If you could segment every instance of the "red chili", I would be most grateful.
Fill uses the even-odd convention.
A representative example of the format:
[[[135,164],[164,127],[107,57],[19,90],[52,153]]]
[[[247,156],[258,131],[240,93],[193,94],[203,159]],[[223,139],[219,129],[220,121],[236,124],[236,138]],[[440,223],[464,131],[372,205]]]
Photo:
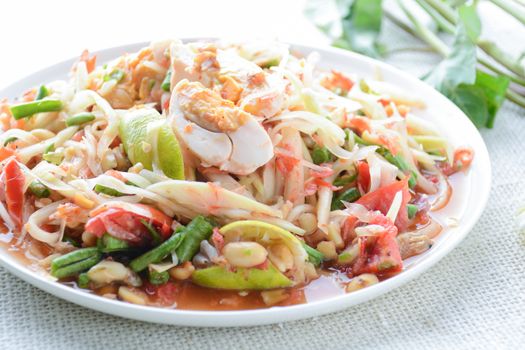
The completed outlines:
[[[15,158],[11,158],[4,167],[5,185],[5,191],[7,207],[8,212],[19,229],[22,224],[22,220],[24,200],[24,193],[25,177],[21,170],[19,165]]]

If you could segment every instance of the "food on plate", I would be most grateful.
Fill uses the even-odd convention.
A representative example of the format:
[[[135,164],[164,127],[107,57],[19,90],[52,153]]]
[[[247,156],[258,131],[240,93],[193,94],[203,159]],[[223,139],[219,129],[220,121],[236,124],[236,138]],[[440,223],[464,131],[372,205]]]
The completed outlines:
[[[449,180],[468,170],[474,154],[468,147],[455,148],[432,122],[420,115],[425,106],[414,91],[406,91],[388,82],[361,77],[351,66],[344,71],[316,68],[318,54],[303,57],[280,43],[191,42],[171,41],[155,42],[140,50],[97,66],[96,57],[86,51],[74,65],[67,81],[43,82],[13,101],[0,101],[0,212],[6,245],[17,250],[31,266],[49,278],[109,298],[142,305],[188,309],[230,310],[292,305],[308,301],[309,288],[321,289],[327,280],[340,293],[360,290],[402,272],[407,260],[428,250],[445,225],[433,214],[446,207],[453,191]]]

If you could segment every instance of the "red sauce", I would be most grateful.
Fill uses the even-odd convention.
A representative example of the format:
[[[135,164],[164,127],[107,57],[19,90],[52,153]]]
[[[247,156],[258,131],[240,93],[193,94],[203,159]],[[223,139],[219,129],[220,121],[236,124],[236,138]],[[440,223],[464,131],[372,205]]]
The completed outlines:
[[[169,307],[187,310],[237,310],[258,309],[270,307],[264,302],[260,291],[233,291],[210,289],[195,285],[188,281],[182,282],[170,282],[172,286],[164,295],[159,295],[158,288],[147,283],[140,289],[147,294],[150,305],[155,306]],[[285,290],[286,298],[282,301],[271,306],[279,307],[317,301],[345,293],[344,286],[351,280],[341,269],[337,270],[327,265],[318,278],[305,286],[296,287]],[[23,264],[33,270],[42,270],[38,262],[53,252],[51,248],[46,244],[35,240],[28,234],[20,244],[19,238],[12,233],[0,222],[0,246],[14,256]],[[109,285],[98,289],[84,291],[107,297],[117,298],[118,285]],[[433,213],[433,219],[439,222],[446,217],[461,211],[447,204],[447,208]],[[409,229],[423,228],[428,222],[428,217],[422,215],[416,217]],[[464,182],[465,176],[460,174],[455,174],[450,178],[452,187],[458,189],[457,182]],[[68,286],[77,287],[74,279],[60,281]],[[392,276],[378,276],[381,281]]]

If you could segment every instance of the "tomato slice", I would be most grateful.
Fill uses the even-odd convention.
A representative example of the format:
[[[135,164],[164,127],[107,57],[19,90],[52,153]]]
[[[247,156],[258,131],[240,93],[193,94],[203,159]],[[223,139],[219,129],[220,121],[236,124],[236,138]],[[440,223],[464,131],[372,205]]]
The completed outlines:
[[[377,237],[363,237],[359,238],[360,249],[360,253],[358,258],[352,269],[353,275],[358,275],[363,273],[386,274],[398,272],[402,270],[403,264],[396,238],[398,231],[390,219],[378,213],[369,224],[379,225],[385,228],[384,232],[380,233]],[[375,240],[374,244],[369,244],[368,240]]]
[[[472,162],[473,161],[474,153],[472,149],[468,148],[458,148],[454,153],[454,167],[456,171],[464,170],[468,168]]]
[[[95,69],[96,63],[96,55],[94,55],[90,57],[89,52],[88,50],[84,50],[81,55],[79,60],[85,62],[86,66],[87,72],[90,73]]]
[[[360,204],[371,210],[379,210],[384,215],[386,215],[393,201],[396,194],[400,191],[402,191],[402,203],[395,222],[395,225],[400,232],[406,230],[409,222],[407,211],[407,204],[411,197],[408,185],[408,177],[403,180],[395,182],[389,185],[380,188],[372,192],[366,194],[356,201],[356,203]],[[358,176],[358,182],[359,180],[359,174]]]
[[[22,224],[22,220],[24,200],[24,193],[25,177],[18,163],[15,158],[11,158],[4,167],[5,191],[7,209],[11,217],[19,229]]]
[[[363,192],[367,192],[370,187],[370,172],[368,163],[364,161],[359,161],[357,164],[357,181],[358,185],[362,191]]]
[[[90,213],[91,217],[85,225],[85,231],[99,237],[106,233],[120,239],[135,243],[140,243],[148,240],[151,238],[148,230],[144,225],[141,220],[149,221],[161,234],[164,239],[168,238],[172,233],[171,227],[173,220],[162,212],[149,206],[141,204],[131,204],[127,203],[125,208],[112,203],[98,208]],[[144,215],[138,214],[142,212]]]
[[[0,147],[0,161],[2,161],[10,157],[15,156],[16,156],[16,152],[13,150],[9,148],[2,147],[1,149]]]

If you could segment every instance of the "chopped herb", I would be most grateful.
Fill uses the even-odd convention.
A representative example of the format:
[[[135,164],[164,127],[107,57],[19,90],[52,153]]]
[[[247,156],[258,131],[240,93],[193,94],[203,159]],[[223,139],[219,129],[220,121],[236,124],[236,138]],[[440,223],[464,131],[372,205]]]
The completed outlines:
[[[6,139],[4,143],[4,146],[6,146],[10,143],[15,141],[19,138],[15,137],[10,137]]]
[[[121,81],[125,76],[125,72],[119,69],[115,69],[110,73],[104,76],[103,80],[106,82],[111,80],[115,80],[117,83]]]

